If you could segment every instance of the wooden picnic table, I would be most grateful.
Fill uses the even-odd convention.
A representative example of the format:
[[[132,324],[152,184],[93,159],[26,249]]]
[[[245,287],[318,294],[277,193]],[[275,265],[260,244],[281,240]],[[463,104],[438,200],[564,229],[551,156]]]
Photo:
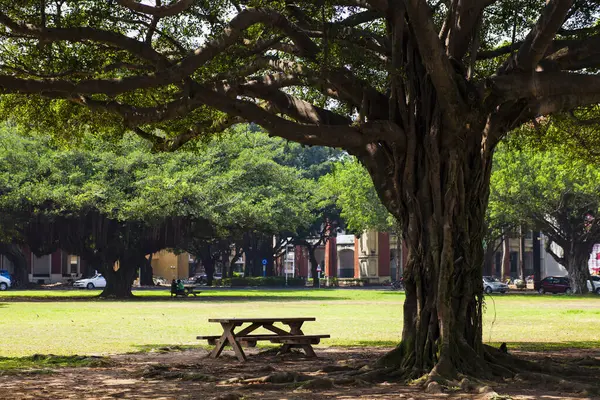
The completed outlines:
[[[290,318],[212,318],[207,321],[214,323],[220,323],[223,329],[222,336],[198,336],[197,339],[206,339],[209,343],[215,345],[214,349],[210,352],[210,357],[215,358],[219,357],[226,345],[230,345],[233,349],[239,361],[245,361],[246,357],[241,345],[254,347],[257,341],[263,340],[267,340],[273,343],[278,343],[282,344],[279,354],[287,353],[293,348],[302,348],[308,357],[317,357],[311,344],[318,344],[322,338],[329,338],[331,335],[305,335],[301,328],[304,322],[313,321],[317,319],[313,317],[294,317]],[[256,329],[263,328],[269,331],[269,334],[252,334]],[[273,325],[277,323],[282,324],[288,328],[286,329]],[[244,327],[236,333],[235,330],[240,327]]]

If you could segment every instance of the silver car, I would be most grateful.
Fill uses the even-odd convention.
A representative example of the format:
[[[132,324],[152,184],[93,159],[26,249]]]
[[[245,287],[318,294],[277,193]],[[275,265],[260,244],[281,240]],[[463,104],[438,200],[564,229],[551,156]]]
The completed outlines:
[[[2,291],[6,290],[11,287],[11,283],[12,285],[11,279],[3,275],[0,275],[0,291]]]
[[[508,285],[502,282],[496,278],[488,276],[483,276],[483,287],[486,294],[490,294],[494,292],[505,293],[508,289]]]
[[[600,295],[600,276],[594,275],[593,275],[590,277],[593,283],[593,289],[589,280],[587,281],[587,285],[588,289],[590,292],[594,292],[599,295]]]

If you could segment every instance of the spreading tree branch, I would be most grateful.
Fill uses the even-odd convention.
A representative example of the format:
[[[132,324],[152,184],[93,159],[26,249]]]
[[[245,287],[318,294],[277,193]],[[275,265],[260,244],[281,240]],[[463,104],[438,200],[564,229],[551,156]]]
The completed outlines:
[[[521,46],[516,56],[516,67],[521,70],[525,71],[534,70],[546,52],[546,50],[554,38],[557,32],[564,22],[565,17],[573,3],[574,0],[549,0],[546,5],[535,26],[530,32]]]
[[[150,6],[141,2],[138,2],[134,0],[116,0],[116,2],[122,6],[134,11],[159,17],[173,16],[181,13],[193,5],[196,0],[179,0],[164,6],[156,5],[158,6]]]
[[[581,74],[566,72],[539,72],[537,73],[515,73],[496,76],[488,80],[487,83],[494,93],[500,97],[502,102],[519,100],[520,99],[537,99],[542,100],[548,98],[556,98],[560,96],[569,96],[573,95],[586,96],[594,96],[600,94],[600,75]]]
[[[16,33],[40,39],[46,42],[57,41],[62,41],[77,42],[90,41],[108,44],[127,51],[146,60],[152,61],[157,64],[165,62],[166,58],[161,54],[155,50],[147,43],[142,42],[112,31],[108,31],[96,28],[87,27],[67,28],[55,28],[37,27],[30,24],[20,23],[15,22],[0,10],[0,24],[4,25]]]
[[[413,34],[413,38],[417,43],[419,52],[423,63],[432,81],[435,88],[446,119],[455,130],[460,126],[460,117],[465,109],[465,105],[462,99],[454,78],[455,73],[448,58],[445,53],[432,20],[429,7],[424,0],[405,0],[406,8]]]

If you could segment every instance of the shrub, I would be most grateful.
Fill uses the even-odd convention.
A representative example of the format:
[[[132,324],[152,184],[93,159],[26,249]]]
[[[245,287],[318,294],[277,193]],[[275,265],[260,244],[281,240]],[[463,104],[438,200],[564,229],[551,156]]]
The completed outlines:
[[[237,287],[286,287],[286,278],[278,276],[262,277],[234,277],[232,278],[222,280],[222,284],[226,286]],[[304,287],[306,284],[306,279],[300,277],[287,278],[287,287]]]

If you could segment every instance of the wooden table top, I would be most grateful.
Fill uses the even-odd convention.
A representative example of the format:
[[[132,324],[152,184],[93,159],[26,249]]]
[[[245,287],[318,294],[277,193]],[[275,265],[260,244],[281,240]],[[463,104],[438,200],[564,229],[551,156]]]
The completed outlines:
[[[218,323],[262,323],[271,324],[277,322],[286,323],[293,322],[297,322],[316,321],[316,317],[292,317],[288,318],[284,317],[282,318],[211,318],[207,321]]]

